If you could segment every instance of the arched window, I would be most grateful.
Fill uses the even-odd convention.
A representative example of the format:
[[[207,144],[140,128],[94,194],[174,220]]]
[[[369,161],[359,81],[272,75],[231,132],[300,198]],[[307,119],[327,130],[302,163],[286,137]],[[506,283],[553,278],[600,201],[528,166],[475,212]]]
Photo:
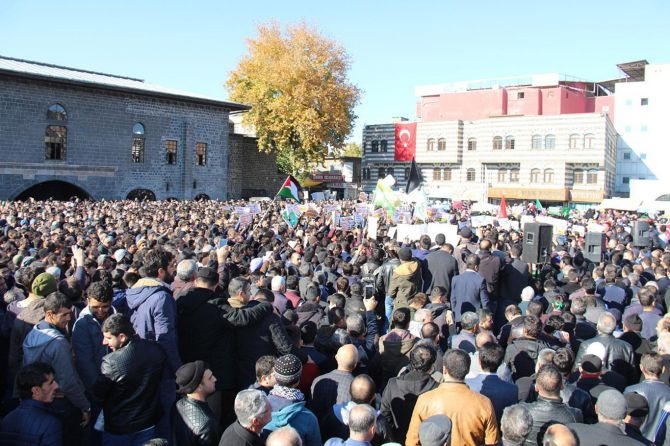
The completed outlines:
[[[442,169],[438,168],[434,168],[433,171],[433,180],[436,181],[441,181],[442,179]]]
[[[530,173],[530,182],[533,183],[538,183],[539,181],[539,177],[541,172],[540,169],[532,169]]]
[[[375,140],[374,139],[371,143],[371,151],[372,153],[376,153],[379,152],[379,141]]]
[[[515,141],[514,136],[510,135],[507,135],[505,139],[505,149],[508,150],[513,150],[515,145]]]
[[[500,183],[502,183],[506,182],[507,176],[507,170],[505,169],[499,169],[498,172],[498,177],[497,181]]]
[[[387,152],[387,148],[388,144],[386,140],[381,140],[380,143],[380,152],[385,153]]]
[[[584,171],[581,169],[575,169],[573,173],[573,184],[580,184],[584,183]]]
[[[445,151],[446,149],[446,139],[444,138],[439,138],[438,141],[437,146],[437,150],[440,151]]]
[[[365,180],[370,180],[370,168],[367,167],[362,169],[362,179]]]
[[[145,138],[144,137],[145,133],[145,129],[144,125],[138,122],[133,125],[132,131],[133,135],[131,149],[131,157],[132,163],[144,163]]]
[[[426,151],[434,151],[435,149],[435,139],[433,138],[429,138],[427,141]]]
[[[197,142],[195,146],[196,164],[196,165],[201,166],[205,166],[207,161],[207,143]]]
[[[54,125],[50,125],[46,127],[44,142],[45,140],[45,160],[66,160],[67,134],[67,127]]]
[[[541,149],[542,147],[542,141],[543,139],[541,135],[537,135],[537,134],[532,136],[531,144],[531,148],[534,149]]]
[[[386,170],[386,175],[394,176],[394,168],[392,167],[388,167]]]
[[[477,142],[476,138],[472,137],[468,139],[467,151],[476,151],[477,146]]]
[[[587,184],[595,184],[597,183],[598,171],[594,169],[592,169],[587,171],[587,176],[586,180]]]
[[[595,138],[594,134],[585,134],[584,137],[584,147],[585,149],[589,149],[594,148]]]
[[[466,181],[469,182],[474,182],[476,178],[476,172],[474,168],[468,168],[466,172]]]
[[[580,138],[578,134],[571,134],[569,137],[569,147],[570,149],[574,149],[578,148]]]
[[[510,182],[513,183],[518,183],[519,181],[519,169],[511,169],[510,172]]]
[[[500,136],[495,136],[493,139],[492,146],[493,150],[502,150],[502,137]]]
[[[545,149],[554,149],[555,147],[555,135],[551,134],[549,134],[545,136]]]
[[[544,183],[553,183],[554,172],[553,169],[545,169],[544,172]]]
[[[380,167],[379,169],[378,167],[378,179],[383,179],[386,175],[386,170],[384,167]]]
[[[450,168],[445,168],[443,171],[443,181],[451,181],[452,177],[452,172]]]
[[[62,121],[67,121],[67,115],[66,111],[62,105],[58,104],[53,104],[48,108],[47,113],[47,118],[51,120]]]

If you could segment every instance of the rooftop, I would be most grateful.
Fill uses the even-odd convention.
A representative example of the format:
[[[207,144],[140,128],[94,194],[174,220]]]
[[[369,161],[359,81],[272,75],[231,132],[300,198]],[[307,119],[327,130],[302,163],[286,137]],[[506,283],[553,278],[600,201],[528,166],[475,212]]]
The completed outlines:
[[[141,79],[103,73],[55,65],[0,56],[0,74],[7,73],[25,77],[38,78],[55,81],[121,91],[135,92],[141,94],[164,97],[227,107],[233,110],[247,110],[251,107],[246,105],[232,102],[228,102],[209,97],[173,89],[154,84],[148,83]]]

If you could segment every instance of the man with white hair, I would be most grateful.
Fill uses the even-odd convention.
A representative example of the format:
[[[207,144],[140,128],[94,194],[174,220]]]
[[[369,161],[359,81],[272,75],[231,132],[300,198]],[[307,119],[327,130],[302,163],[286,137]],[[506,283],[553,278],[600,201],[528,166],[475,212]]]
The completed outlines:
[[[410,321],[409,329],[410,333],[419,338],[421,337],[421,329],[425,323],[432,322],[433,319],[431,310],[425,308],[421,308],[415,311],[414,320]]]
[[[581,364],[581,360],[584,355],[591,352],[595,349],[604,350],[603,365],[605,369],[617,372],[628,379],[632,374],[632,366],[634,363],[634,353],[631,345],[614,337],[613,333],[616,327],[616,319],[611,313],[605,312],[599,317],[597,325],[598,335],[583,342],[580,346],[575,362],[575,371]]]
[[[260,446],[264,444],[260,437],[263,427],[271,420],[271,408],[266,396],[262,391],[253,389],[239,391],[235,399],[234,408],[237,420],[225,430],[219,442],[221,446],[231,445],[256,446]]]
[[[530,433],[533,423],[533,419],[530,412],[527,407],[522,404],[515,404],[504,409],[501,419],[502,443],[503,446],[520,446],[524,444],[526,438]]]
[[[519,309],[520,309],[522,314],[525,315],[528,304],[532,301],[535,296],[535,292],[533,288],[529,286],[522,289],[520,297],[521,297],[521,301],[518,305]]]
[[[171,286],[174,298],[177,299],[183,295],[189,290],[195,287],[195,281],[197,277],[197,263],[192,259],[186,259],[179,262],[176,269],[176,275]]]
[[[285,277],[277,275],[271,279],[271,290],[274,295],[274,299],[273,306],[278,310],[280,314],[283,314],[287,309],[292,307],[284,293],[286,289],[285,283]]]
[[[375,410],[369,404],[358,404],[349,410],[349,417],[348,421],[349,429],[349,438],[345,440],[336,437],[327,440],[324,446],[345,446],[349,445],[364,446],[372,446],[371,440],[374,438],[375,434],[377,414]]]

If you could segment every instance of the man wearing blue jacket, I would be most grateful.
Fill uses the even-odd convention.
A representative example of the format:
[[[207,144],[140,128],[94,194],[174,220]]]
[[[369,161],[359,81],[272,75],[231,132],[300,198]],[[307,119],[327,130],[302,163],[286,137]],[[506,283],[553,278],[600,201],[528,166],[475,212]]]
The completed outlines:
[[[54,292],[47,296],[44,304],[45,318],[30,331],[23,343],[23,364],[26,365],[37,362],[43,362],[49,364],[55,371],[56,380],[60,386],[60,391],[56,395],[51,407],[62,417],[64,425],[63,434],[63,444],[78,446],[81,442],[82,427],[86,426],[89,422],[91,417],[91,405],[85,394],[85,389],[74,366],[72,348],[65,334],[67,327],[72,315],[72,304],[67,296],[59,292]]]
[[[182,364],[178,350],[176,322],[176,306],[169,285],[173,280],[176,269],[176,261],[172,253],[159,247],[146,252],[142,262],[145,276],[134,284],[132,288],[127,290],[126,297],[129,308],[129,316],[137,335],[143,339],[156,341],[163,349],[166,355],[166,364],[161,384],[160,397],[163,414],[156,428],[156,434],[161,438],[171,438],[171,422],[170,417],[171,409],[176,401],[176,394],[175,373]]]

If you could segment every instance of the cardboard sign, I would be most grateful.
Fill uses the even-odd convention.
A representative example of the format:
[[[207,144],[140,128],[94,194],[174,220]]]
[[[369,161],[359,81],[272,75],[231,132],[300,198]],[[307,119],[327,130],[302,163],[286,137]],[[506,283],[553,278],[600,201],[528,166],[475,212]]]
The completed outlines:
[[[554,230],[554,234],[563,235],[566,233],[568,226],[568,221],[551,217],[537,216],[535,220],[539,223],[543,223],[552,225]]]
[[[350,230],[354,229],[355,225],[354,217],[352,216],[341,216],[339,220],[339,226],[344,230]]]
[[[325,194],[322,192],[314,192],[310,195],[312,195],[312,200],[316,202],[325,201]]]

